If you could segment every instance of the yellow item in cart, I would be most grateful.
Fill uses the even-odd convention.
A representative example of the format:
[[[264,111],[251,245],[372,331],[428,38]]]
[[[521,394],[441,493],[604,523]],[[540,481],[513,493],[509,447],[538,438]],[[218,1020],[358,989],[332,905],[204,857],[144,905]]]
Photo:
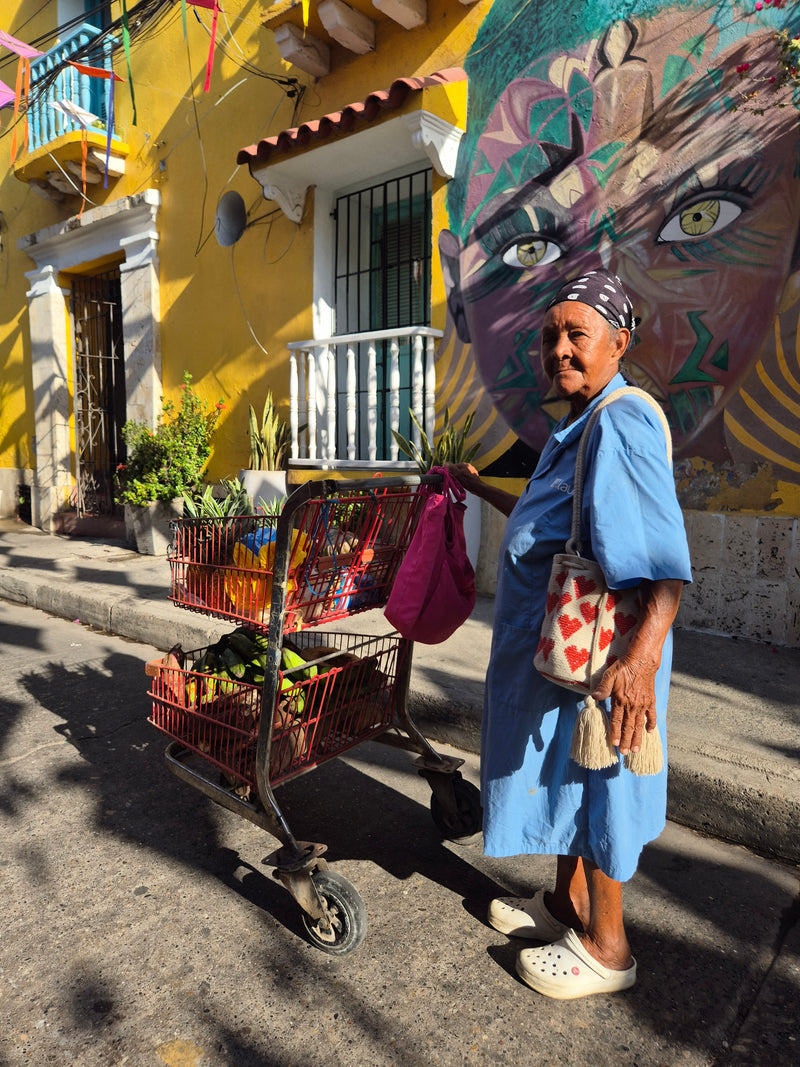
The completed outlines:
[[[275,547],[273,540],[262,544],[257,554],[245,544],[240,542],[235,545],[233,551],[233,569],[226,574],[225,585],[226,595],[241,616],[261,621],[269,611],[272,593]],[[287,592],[292,593],[298,584],[291,574],[306,560],[311,541],[303,531],[294,530],[292,534]]]

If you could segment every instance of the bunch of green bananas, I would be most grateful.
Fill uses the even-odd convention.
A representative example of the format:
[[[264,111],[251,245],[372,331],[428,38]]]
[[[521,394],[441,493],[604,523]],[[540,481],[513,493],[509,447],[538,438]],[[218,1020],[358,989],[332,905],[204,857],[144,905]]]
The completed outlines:
[[[201,683],[191,678],[187,684],[187,697],[190,704],[196,703],[198,695],[202,704],[222,696],[230,696],[237,692],[239,681],[254,685],[263,684],[268,644],[266,636],[244,627],[239,627],[231,633],[224,635],[214,644],[208,647],[192,664],[192,671],[206,676]]]
[[[239,627],[207,648],[193,663],[191,671],[206,676],[201,680],[190,679],[187,683],[187,702],[192,705],[209,702],[219,697],[230,696],[239,691],[239,682],[257,686],[263,684],[268,647],[268,636],[245,627]],[[292,673],[282,678],[281,691],[293,690],[300,682],[316,676],[317,668],[294,651],[284,647],[281,656],[281,669]],[[302,711],[304,699],[303,691],[298,691],[293,709],[295,715]]]

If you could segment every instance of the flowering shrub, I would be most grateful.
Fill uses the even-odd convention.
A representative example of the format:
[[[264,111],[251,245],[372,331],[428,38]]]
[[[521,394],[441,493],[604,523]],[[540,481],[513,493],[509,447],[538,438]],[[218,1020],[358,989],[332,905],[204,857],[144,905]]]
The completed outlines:
[[[773,97],[761,95],[762,91],[768,89],[775,93],[788,85],[796,91],[800,86],[800,36],[794,36],[792,32],[784,29],[775,32],[774,36],[779,49],[778,65],[763,69],[754,68],[750,62],[741,62],[735,69],[741,81],[747,79],[749,87],[741,94],[749,110],[757,114],[763,114],[766,107],[773,106]],[[755,12],[770,8],[774,10],[797,5],[798,0],[756,0],[754,6]],[[775,106],[786,107],[788,100],[775,100]],[[739,106],[734,106],[732,110],[737,110]]]
[[[157,501],[167,501],[198,491],[211,453],[211,438],[224,405],[221,400],[208,409],[191,387],[191,375],[185,371],[179,408],[172,401],[164,402],[162,414],[154,431],[130,419],[123,427],[122,435],[128,450],[127,463],[119,465],[116,473],[117,501],[131,505],[144,505]]]

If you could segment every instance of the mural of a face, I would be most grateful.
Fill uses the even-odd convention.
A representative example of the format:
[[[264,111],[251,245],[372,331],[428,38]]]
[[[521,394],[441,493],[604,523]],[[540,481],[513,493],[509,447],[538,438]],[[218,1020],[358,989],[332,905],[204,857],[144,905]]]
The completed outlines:
[[[565,280],[601,266],[618,273],[632,297],[641,323],[625,364],[633,378],[664,402],[678,451],[686,452],[721,411],[755,361],[773,326],[787,277],[792,271],[800,213],[798,169],[798,115],[788,93],[761,115],[747,107],[731,108],[740,98],[739,63],[777,73],[777,52],[772,32],[741,15],[724,27],[705,4],[612,23],[586,45],[537,57],[499,93],[481,129],[466,170],[460,238],[446,231],[440,241],[451,309],[462,340],[470,340],[481,379],[506,423],[528,444],[540,450],[553,422],[547,406],[552,394],[539,360],[541,323],[548,299]]]

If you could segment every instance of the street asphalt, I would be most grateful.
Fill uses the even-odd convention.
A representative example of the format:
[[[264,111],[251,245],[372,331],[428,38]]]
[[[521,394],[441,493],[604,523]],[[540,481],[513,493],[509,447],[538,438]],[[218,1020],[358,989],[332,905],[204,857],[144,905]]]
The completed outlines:
[[[674,667],[669,710],[669,818],[681,824],[774,857],[800,864],[800,653],[796,650],[678,629],[675,635]],[[179,641],[185,650],[205,647],[235,624],[182,609],[169,601],[170,567],[166,558],[139,555],[123,542],[51,536],[15,520],[0,520],[0,597],[166,650]],[[436,646],[415,645],[409,704],[413,717],[427,736],[478,753],[484,679],[489,656],[493,600],[479,599],[471,618],[448,641]],[[372,610],[352,616],[338,628],[369,635],[391,631],[381,611]]]
[[[554,859],[543,855],[492,859],[479,846],[443,843],[431,817],[429,784],[415,772],[410,753],[368,742],[277,788],[276,799],[297,838],[326,845],[329,871],[350,882],[368,914],[365,940],[351,955],[328,956],[306,940],[295,903],[262,862],[276,842],[256,826],[214,803],[168,773],[163,756],[166,739],[148,724],[149,701],[142,666],[157,649],[19,604],[4,602],[0,619],[0,891],[4,903],[0,942],[0,1065],[102,1067],[416,1067],[797,1067],[800,1037],[800,905],[797,868],[672,823],[646,848],[625,893],[627,929],[638,967],[636,985],[626,992],[565,1002],[543,998],[518,980],[514,959],[524,943],[495,932],[486,922],[487,903],[496,895],[530,894],[553,881]],[[27,559],[54,573],[43,539],[27,536]],[[464,778],[478,781],[476,755],[436,742],[441,754],[464,758]]]

